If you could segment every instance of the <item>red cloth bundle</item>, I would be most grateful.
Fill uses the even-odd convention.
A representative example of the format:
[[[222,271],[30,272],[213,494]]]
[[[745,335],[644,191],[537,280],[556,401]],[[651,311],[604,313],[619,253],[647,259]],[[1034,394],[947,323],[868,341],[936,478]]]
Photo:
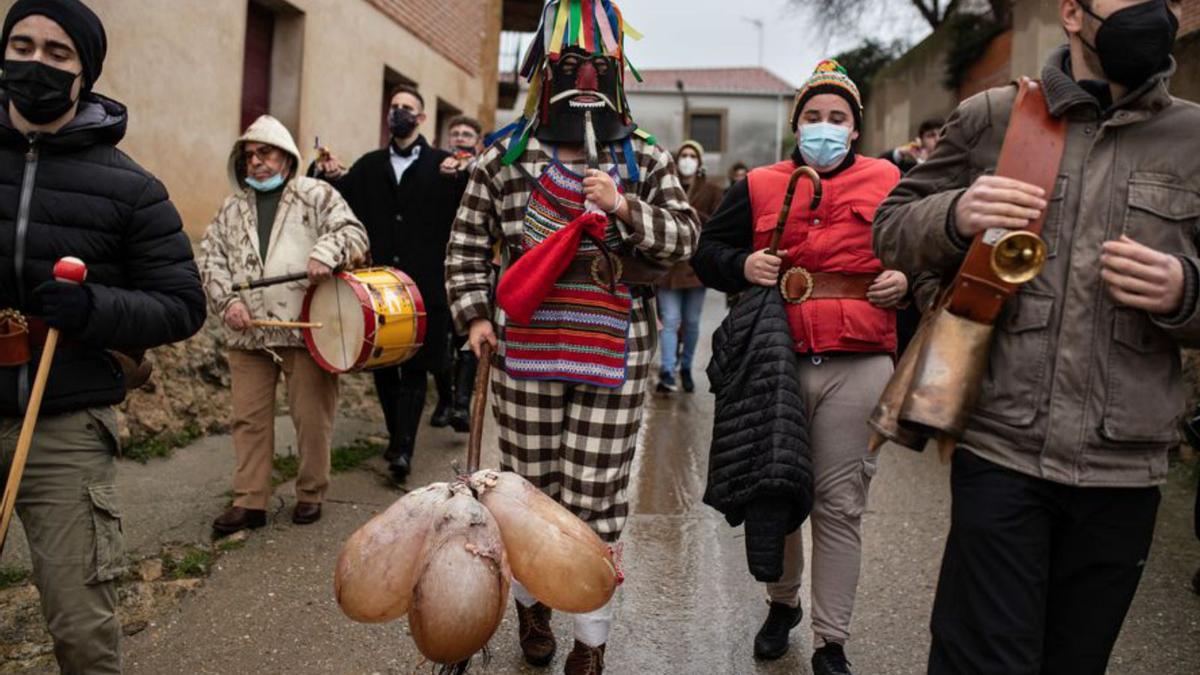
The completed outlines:
[[[521,324],[528,324],[536,311],[571,262],[576,257],[581,240],[585,233],[594,240],[602,240],[608,224],[607,215],[597,212],[587,212],[576,218],[525,253],[502,275],[497,290],[497,303],[512,319]]]

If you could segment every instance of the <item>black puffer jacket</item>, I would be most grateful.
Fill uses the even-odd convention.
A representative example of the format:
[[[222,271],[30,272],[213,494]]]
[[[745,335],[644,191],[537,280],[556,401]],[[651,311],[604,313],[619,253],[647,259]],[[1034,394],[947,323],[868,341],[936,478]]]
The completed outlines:
[[[125,134],[127,115],[124,105],[95,94],[86,94],[75,119],[58,132],[27,139],[10,124],[5,97],[0,94],[0,308],[15,308],[35,317],[38,310],[31,301],[32,290],[52,277],[52,267],[59,257],[76,256],[86,262],[92,309],[88,325],[76,334],[63,333],[52,367],[41,411],[50,414],[119,403],[125,396],[123,372],[107,349],[138,351],[190,337],[203,325],[206,303],[191,248],[178,214],[161,183],[115,147]],[[39,353],[35,347],[34,362],[25,368],[0,368],[0,416],[15,416],[21,414],[20,372],[31,382]],[[27,217],[22,218],[22,193],[28,191]]]
[[[733,526],[745,522],[747,555],[750,571],[758,581],[777,581],[782,575],[784,539],[801,525],[811,511],[813,500],[813,476],[805,412],[789,325],[782,299],[775,288],[756,287],[743,293],[714,335],[712,360],[707,370],[716,399],[708,482],[703,501],[723,513]]]

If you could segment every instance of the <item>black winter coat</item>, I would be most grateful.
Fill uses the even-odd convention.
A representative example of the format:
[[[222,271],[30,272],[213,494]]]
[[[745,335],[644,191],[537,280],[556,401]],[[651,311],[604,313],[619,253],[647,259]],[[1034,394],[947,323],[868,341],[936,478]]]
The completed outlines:
[[[421,148],[417,159],[405,172],[401,181],[397,186],[388,147],[370,152],[362,156],[341,179],[333,183],[345,198],[366,229],[370,240],[372,264],[396,267],[409,275],[418,286],[427,312],[425,347],[404,366],[431,369],[443,366],[450,330],[449,311],[445,288],[444,262],[451,228],[468,179],[464,171],[452,176],[441,175],[439,166],[449,153],[429,146],[422,136],[417,141]]]
[[[95,94],[84,95],[77,117],[56,133],[26,138],[11,125],[4,96],[0,96],[0,306],[36,316],[38,309],[31,300],[32,289],[52,278],[52,267],[58,258],[72,255],[85,261],[92,308],[87,325],[79,333],[64,333],[54,359],[42,405],[43,413],[51,414],[119,403],[125,398],[124,375],[107,349],[138,351],[188,338],[201,328],[205,317],[205,299],[189,240],[183,232],[181,220],[162,183],[115,147],[126,131],[127,114],[124,105]],[[21,415],[18,378],[23,369],[31,382],[39,355],[35,348],[33,362],[26,368],[0,368],[0,416]],[[28,213],[23,226],[19,224],[23,189],[28,189]]]
[[[756,287],[743,293],[713,337],[713,356],[707,371],[716,399],[707,488],[702,501],[723,513],[732,526],[745,522],[747,557],[751,574],[761,582],[778,581],[783,571],[784,539],[807,519],[813,504],[813,476],[806,418],[790,330],[782,299],[775,288]]]

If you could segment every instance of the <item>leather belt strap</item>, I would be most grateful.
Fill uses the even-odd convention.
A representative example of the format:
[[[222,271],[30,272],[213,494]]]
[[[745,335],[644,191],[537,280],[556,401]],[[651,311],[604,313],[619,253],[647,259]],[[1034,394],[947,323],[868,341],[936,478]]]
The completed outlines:
[[[574,258],[560,277],[558,281],[571,282],[591,282],[608,288],[612,281],[608,263],[604,259],[603,254],[592,254],[580,255]],[[615,263],[618,282],[633,286],[654,284],[662,278],[662,269],[644,260],[630,256],[612,256]],[[518,256],[513,256],[512,263],[516,260]]]
[[[873,274],[848,274],[817,272],[811,272],[801,267],[794,267],[785,272],[780,281],[781,294],[787,302],[797,304],[816,299],[866,299],[868,289],[872,284],[877,275]]]
[[[1066,142],[1066,119],[1052,117],[1049,112],[1041,83],[1022,77],[994,175],[1016,179],[1043,188],[1048,201],[1053,192]],[[991,267],[993,245],[1001,231],[989,230],[977,234],[945,297],[945,304],[951,313],[985,324],[993,324],[1007,299],[1015,292],[1017,285],[1002,280]],[[1042,216],[1028,227],[1028,231],[1041,235],[1045,214],[1044,210]]]

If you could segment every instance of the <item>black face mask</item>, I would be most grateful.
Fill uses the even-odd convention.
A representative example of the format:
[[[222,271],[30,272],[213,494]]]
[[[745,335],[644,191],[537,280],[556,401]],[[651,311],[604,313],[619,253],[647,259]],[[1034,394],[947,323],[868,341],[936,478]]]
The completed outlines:
[[[71,90],[77,75],[36,61],[14,60],[9,59],[4,62],[3,82],[12,103],[20,114],[33,124],[46,124],[58,119],[68,112],[75,101],[71,97]]]
[[[621,96],[619,64],[615,58],[590,54],[575,45],[564,49],[556,59],[549,62],[549,75],[543,89],[546,97],[543,101],[545,119],[539,125],[536,135],[542,142],[577,144],[584,141],[584,113],[590,109],[598,143],[609,143],[624,139],[632,132],[633,126],[616,110]]]
[[[389,113],[388,123],[390,131],[396,139],[403,139],[408,137],[416,128],[418,124],[417,116],[409,110],[402,108],[392,108]]]
[[[1167,68],[1179,25],[1177,17],[1169,9],[1166,0],[1152,0],[1117,11],[1105,18],[1098,16],[1081,0],[1079,4],[1085,12],[1101,23],[1097,31],[1094,45],[1081,38],[1082,43],[1097,54],[1106,77],[1111,81],[1133,90],[1146,82],[1153,75]]]

